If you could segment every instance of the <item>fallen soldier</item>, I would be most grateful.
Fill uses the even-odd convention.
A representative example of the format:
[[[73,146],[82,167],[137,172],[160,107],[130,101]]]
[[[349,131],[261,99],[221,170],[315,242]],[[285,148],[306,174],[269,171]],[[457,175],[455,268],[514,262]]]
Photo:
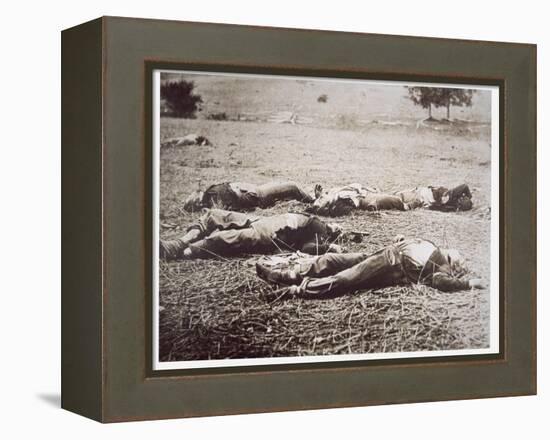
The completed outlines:
[[[211,145],[210,141],[204,136],[192,133],[182,137],[171,138],[166,140],[162,143],[162,147],[175,147],[195,145],[200,146],[207,146]]]
[[[197,211],[202,208],[210,208],[215,207],[223,209],[238,210],[249,210],[258,207],[265,208],[273,205],[277,202],[285,200],[295,200],[306,203],[311,203],[314,199],[294,183],[290,182],[274,183],[274,182],[261,185],[256,185],[238,182],[232,183],[224,183],[212,185],[204,191],[197,191],[187,198],[184,204],[184,209],[188,211]]]
[[[417,187],[409,190],[401,191],[395,193],[410,209],[421,208],[426,208],[435,210],[451,212],[456,211],[466,211],[472,209],[472,194],[467,184],[462,184],[454,188],[450,189],[443,187],[426,186],[428,187]]]
[[[464,260],[457,250],[439,248],[430,241],[422,239],[406,239],[399,235],[392,244],[372,254],[358,253],[341,254],[337,253],[323,255],[318,257],[307,257],[296,254],[285,258],[278,256],[262,259],[256,263],[257,274],[266,281],[290,286],[286,292],[287,295],[309,298],[319,298],[333,294],[341,294],[363,289],[413,283],[419,283],[444,291],[455,291],[473,288],[484,288],[485,284],[479,279],[465,279]]]
[[[166,260],[190,258],[206,258],[216,256],[233,256],[245,254],[268,254],[280,251],[300,251],[311,254],[321,254],[327,252],[341,252],[341,247],[332,243],[341,232],[341,228],[335,224],[327,224],[316,217],[303,214],[289,213],[267,217],[260,217],[247,214],[217,209],[206,209],[204,215],[194,224],[189,227],[186,234],[180,238],[173,240],[160,240],[159,247],[159,258]]]
[[[380,192],[380,190],[375,187],[364,186],[358,183],[354,183],[343,187],[334,188],[324,193],[318,184],[315,189],[316,198],[312,205],[307,208],[306,211],[312,213],[329,216],[340,216],[349,214],[354,209],[371,211],[386,210],[407,210],[408,207],[399,196]]]

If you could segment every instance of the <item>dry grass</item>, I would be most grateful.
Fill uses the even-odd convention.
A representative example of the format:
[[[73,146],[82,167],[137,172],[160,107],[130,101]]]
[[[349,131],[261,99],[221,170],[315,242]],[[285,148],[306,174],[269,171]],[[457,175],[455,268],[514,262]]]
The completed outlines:
[[[486,126],[447,127],[440,130],[408,123],[393,125],[362,122],[362,117],[345,117],[330,123],[302,125],[227,121],[162,119],[162,139],[192,132],[208,136],[212,146],[171,148],[161,151],[161,237],[168,238],[179,235],[198,215],[181,210],[182,200],[193,190],[220,181],[245,181],[255,183],[291,179],[311,192],[317,181],[328,187],[356,181],[392,190],[423,184],[453,185],[467,181],[473,190],[476,206],[472,212],[454,214],[426,211],[374,213],[358,212],[334,220],[348,230],[360,230],[369,234],[362,243],[342,242],[349,251],[372,252],[385,245],[397,234],[427,238],[441,245],[456,247],[464,254],[474,275],[489,280],[490,186],[490,149],[489,132]],[[227,260],[201,260],[160,263],[160,357],[162,361],[333,354],[480,348],[489,346],[489,291],[484,290],[443,293],[425,286],[405,286],[361,291],[327,300],[308,300],[294,299],[271,302],[275,288],[257,277],[254,270],[255,256]],[[304,206],[297,202],[287,202],[256,213],[264,215],[303,210]],[[310,90],[313,104],[325,111],[336,99],[330,92],[327,104],[320,104],[315,100],[323,90]],[[215,106],[209,111],[227,111],[232,118],[231,109]],[[411,116],[420,120],[424,113],[419,112]],[[406,120],[402,115],[396,115],[395,120]]]
[[[472,291],[455,294],[437,292],[424,286],[396,287],[354,294],[324,301],[298,300],[267,302],[265,296],[273,288],[243,269],[250,269],[250,260],[239,260],[228,263],[202,260],[194,262],[187,267],[169,271],[163,276],[178,278],[185,287],[186,295],[178,294],[183,285],[173,284],[171,290],[167,285],[162,303],[166,310],[161,315],[161,333],[160,348],[163,360],[170,361],[195,359],[236,358],[365,353],[469,348],[486,346],[485,334],[479,331],[479,321],[484,318],[483,305],[477,292]],[[199,279],[192,274],[198,270],[204,275]]]
[[[415,351],[472,348],[479,348],[488,346],[488,296],[486,291],[469,291],[454,293],[443,293],[422,285],[393,287],[359,292],[327,300],[277,299],[276,288],[260,279],[254,273],[255,256],[229,260],[198,260],[161,264],[161,306],[160,353],[163,361],[235,358]],[[358,213],[350,224],[362,225],[375,223],[376,227],[366,243],[342,242],[350,250],[373,250],[385,241],[387,216]],[[401,218],[389,213],[394,221]]]
[[[163,361],[332,354],[480,348],[488,346],[489,317],[488,291],[483,290],[443,293],[426,286],[414,285],[362,291],[326,300],[283,299],[275,302],[277,288],[256,277],[254,266],[256,255],[228,260],[199,260],[163,263],[160,269],[161,303],[160,354]],[[423,211],[404,213],[373,213],[359,212],[336,220],[352,230],[371,231],[361,244],[342,239],[340,243],[350,251],[373,251],[381,247],[400,230],[409,236],[421,235],[440,242],[455,243],[457,235],[474,221],[484,226],[488,220],[472,220],[468,214],[456,214],[456,221],[449,223],[449,214]],[[475,276],[487,276],[487,263],[483,257],[483,230],[480,235],[472,234],[471,238],[479,247],[477,255],[468,259]],[[271,210],[296,210],[298,203],[289,202]]]

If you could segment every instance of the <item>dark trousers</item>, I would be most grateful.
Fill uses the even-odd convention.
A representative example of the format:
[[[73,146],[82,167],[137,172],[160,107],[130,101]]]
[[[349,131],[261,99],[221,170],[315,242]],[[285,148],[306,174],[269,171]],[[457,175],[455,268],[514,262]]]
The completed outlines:
[[[283,183],[269,183],[261,185],[257,188],[258,200],[258,205],[261,207],[270,207],[278,201],[285,200],[294,200],[309,203],[313,202],[313,198],[294,183],[292,182],[285,182]]]
[[[259,218],[253,215],[217,209],[209,209],[198,222],[190,227],[187,233],[181,240],[184,246],[188,245],[193,257],[211,257],[221,255],[231,255],[248,252],[248,253],[265,252],[270,245],[274,247],[273,243],[267,243],[253,227],[253,222]]]
[[[370,255],[361,253],[339,254],[328,254],[312,259],[302,272],[303,280],[301,286],[302,290],[300,295],[306,297],[319,297],[335,293],[344,293],[359,289],[396,284],[404,280],[400,256],[395,247],[390,246]]]

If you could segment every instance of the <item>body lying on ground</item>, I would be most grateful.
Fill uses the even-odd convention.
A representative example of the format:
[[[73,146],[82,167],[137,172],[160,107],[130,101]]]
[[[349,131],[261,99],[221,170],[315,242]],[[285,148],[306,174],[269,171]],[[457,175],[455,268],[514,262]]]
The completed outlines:
[[[184,209],[188,211],[196,211],[202,208],[210,208],[215,207],[223,209],[237,210],[250,210],[257,207],[264,208],[271,206],[280,201],[287,200],[294,200],[306,203],[312,203],[314,198],[304,191],[293,182],[273,182],[260,185],[238,182],[224,183],[211,185],[204,191],[197,191],[187,198],[184,204]]]
[[[210,141],[205,137],[200,135],[194,134],[189,134],[181,137],[171,138],[166,140],[162,142],[162,147],[175,147],[195,145],[200,146],[207,146],[211,145]]]
[[[249,214],[217,209],[205,209],[204,215],[195,223],[188,228],[186,234],[179,238],[172,240],[160,240],[159,255],[161,259],[169,260],[185,258],[206,258],[218,256],[235,256],[245,254],[268,254],[284,251],[300,251],[311,254],[318,254],[328,252],[341,252],[341,247],[332,244],[341,232],[341,228],[335,224],[328,224],[316,217],[305,214],[289,213],[265,217],[261,217]]]
[[[458,251],[440,248],[428,240],[420,239],[405,239],[401,236],[396,238],[392,244],[372,254],[360,253],[351,253],[345,254],[333,253],[315,257],[300,255],[265,257],[256,263],[257,274],[266,281],[289,286],[287,294],[308,298],[319,298],[336,294],[342,294],[364,289],[414,283],[424,284],[443,291],[455,291],[473,288],[484,288],[484,283],[479,279],[464,279],[464,262]]]
[[[396,195],[383,193],[377,187],[365,186],[358,183],[353,183],[342,187],[333,188],[324,193],[319,185],[315,189],[316,199],[307,209],[307,211],[315,214],[331,216],[337,216],[346,215],[355,209],[371,211],[384,210],[404,210],[408,209],[402,198]]]
[[[354,209],[371,211],[386,210],[399,210],[403,211],[411,209],[422,208],[451,212],[456,211],[465,211],[472,208],[472,195],[468,186],[463,184],[451,189],[443,187],[427,186],[389,193],[382,192],[376,187],[366,186],[356,183],[336,188],[323,192],[319,185],[315,188],[316,200],[306,209],[309,212],[321,215],[334,216],[348,215]]]
[[[435,210],[451,212],[452,211],[464,211],[472,209],[473,204],[471,191],[467,184],[462,184],[450,189],[439,186],[416,187],[412,189],[396,192],[395,195],[398,196],[409,209],[424,208]]]

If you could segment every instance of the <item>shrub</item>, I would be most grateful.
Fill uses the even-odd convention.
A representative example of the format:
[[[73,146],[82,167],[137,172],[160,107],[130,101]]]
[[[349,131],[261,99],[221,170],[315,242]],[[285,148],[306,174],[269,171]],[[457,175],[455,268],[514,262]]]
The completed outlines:
[[[193,93],[195,85],[192,81],[181,80],[176,82],[168,82],[161,85],[161,99],[163,99],[166,105],[168,115],[183,118],[194,118],[197,110],[201,111],[197,105],[203,102],[201,96]]]
[[[207,117],[207,119],[211,120],[224,121],[228,119],[227,114],[224,112],[219,112],[217,113],[210,113]]]

